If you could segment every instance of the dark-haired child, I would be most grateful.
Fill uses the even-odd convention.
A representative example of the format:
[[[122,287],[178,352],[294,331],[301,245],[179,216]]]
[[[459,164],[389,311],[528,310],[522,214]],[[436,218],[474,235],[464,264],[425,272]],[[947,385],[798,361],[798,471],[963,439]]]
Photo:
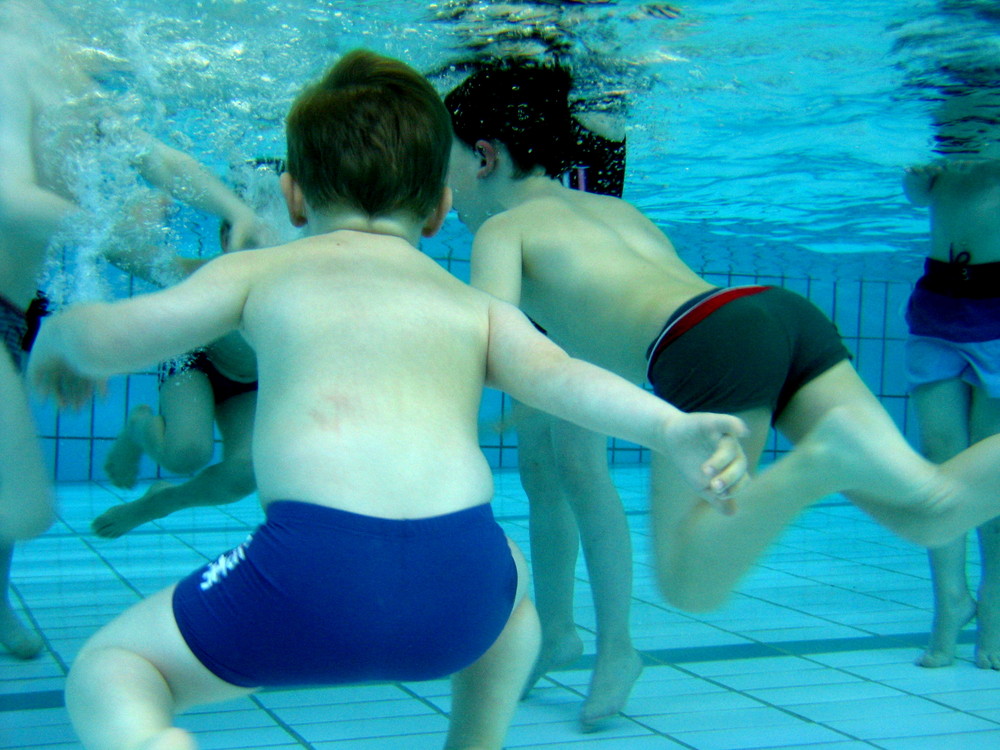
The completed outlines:
[[[54,318],[42,331],[30,373],[36,386],[59,397],[80,373],[95,378],[143,367],[239,329],[256,351],[260,377],[253,449],[259,496],[268,518],[245,543],[123,614],[85,644],[68,677],[67,707],[86,748],[192,748],[193,737],[171,726],[174,712],[190,705],[239,696],[265,685],[428,679],[454,674],[448,748],[499,748],[538,649],[538,622],[525,590],[525,564],[491,516],[492,474],[478,444],[477,419],[484,382],[587,427],[651,445],[673,457],[696,491],[720,504],[741,484],[746,464],[737,439],[744,427],[732,416],[681,413],[618,377],[567,355],[538,332],[516,308],[458,281],[416,248],[421,238],[437,231],[451,205],[445,180],[452,136],[448,112],[427,81],[401,63],[364,52],[350,54],[296,100],[287,120],[288,170],[281,181],[293,224],[308,226],[310,237],[282,246],[221,256],[173,288],[109,305],[81,306]]]
[[[779,287],[714,288],[681,262],[667,237],[635,208],[623,200],[567,189],[556,180],[566,148],[562,127],[548,127],[566,114],[565,73],[551,68],[510,64],[475,73],[446,97],[456,134],[450,179],[459,216],[475,233],[472,254],[472,284],[519,306],[571,355],[592,362],[637,383],[648,379],[659,396],[686,411],[707,410],[737,414],[749,425],[748,459],[756,466],[772,423],[796,444],[796,449],[748,485],[734,514],[718,514],[686,488],[681,476],[658,455],[653,455],[651,505],[657,573],[664,596],[683,609],[703,610],[718,606],[781,530],[811,501],[839,490],[892,530],[924,546],[940,545],[1000,512],[1000,439],[983,441],[938,467],[916,454],[854,370],[834,325],[808,301]]]

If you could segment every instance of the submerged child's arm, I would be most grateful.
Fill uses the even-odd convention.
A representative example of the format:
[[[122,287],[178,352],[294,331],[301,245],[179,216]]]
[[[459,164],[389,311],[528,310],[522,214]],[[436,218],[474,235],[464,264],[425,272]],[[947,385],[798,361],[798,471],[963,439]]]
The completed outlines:
[[[43,325],[29,362],[28,381],[44,395],[53,395],[65,404],[76,405],[90,393],[80,393],[80,378],[96,383],[111,375],[137,371],[210,343],[239,326],[249,288],[254,253],[250,251],[217,258],[180,284],[164,290],[115,302],[77,305],[48,319]]]
[[[622,438],[657,450],[675,462],[695,492],[724,512],[732,512],[729,496],[737,490],[746,478],[747,462],[738,440],[748,432],[743,422],[734,416],[702,413],[687,414],[611,372],[571,357],[536,330],[519,310],[501,301],[493,301],[490,308],[490,335],[487,366],[487,382],[526,404],[596,432]]]
[[[148,145],[144,151],[136,156],[135,165],[145,179],[191,207],[213,214],[230,222],[230,247],[235,250],[272,245],[276,238],[276,232],[231,190],[190,155],[169,146],[150,136],[146,136]]]
[[[0,164],[4,165],[0,173],[0,224],[8,235],[12,234],[26,241],[45,245],[62,226],[68,216],[79,210],[75,204],[39,184],[34,164],[33,113],[34,107],[25,83],[6,66],[0,65],[0,98],[3,102],[0,112]]]
[[[928,164],[919,166],[909,167],[904,171],[903,186],[904,194],[910,202],[917,206],[928,206],[931,199],[931,192],[936,181],[945,169],[939,164]]]
[[[516,306],[520,304],[522,277],[522,254],[520,233],[508,215],[500,214],[486,221],[475,234],[470,257],[470,284],[498,298]]]

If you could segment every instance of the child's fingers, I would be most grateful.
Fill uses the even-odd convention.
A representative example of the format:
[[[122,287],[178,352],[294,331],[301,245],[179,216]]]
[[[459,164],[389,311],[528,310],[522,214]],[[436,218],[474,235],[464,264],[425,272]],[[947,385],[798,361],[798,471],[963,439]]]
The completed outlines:
[[[712,490],[724,489],[746,471],[746,458],[739,440],[734,436],[726,434],[719,439],[714,453],[703,466],[703,471],[707,477],[711,477],[711,485]]]

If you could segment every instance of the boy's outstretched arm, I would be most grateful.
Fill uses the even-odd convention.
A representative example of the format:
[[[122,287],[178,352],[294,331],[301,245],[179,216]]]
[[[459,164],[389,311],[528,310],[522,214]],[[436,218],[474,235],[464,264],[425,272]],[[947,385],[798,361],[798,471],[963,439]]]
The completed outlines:
[[[226,219],[231,223],[230,246],[235,250],[272,245],[277,237],[274,229],[258,218],[254,211],[216,177],[191,156],[148,136],[148,148],[136,157],[136,166],[143,177],[175,198],[193,207]]]
[[[251,269],[255,263],[254,251],[218,257],[186,280],[168,289],[115,302],[77,305],[49,318],[43,325],[29,361],[28,380],[41,394],[55,396],[63,405],[78,406],[89,397],[94,384],[111,375],[137,371],[205,345],[238,327],[249,289]]]
[[[736,417],[716,414],[687,414],[611,372],[571,357],[536,330],[521,312],[509,304],[495,299],[490,306],[490,336],[487,367],[487,384],[504,391],[520,401],[591,430],[645,445],[664,454],[678,466],[694,491],[723,512],[732,512],[730,497],[746,481],[747,461],[738,440],[747,433],[746,425]]]

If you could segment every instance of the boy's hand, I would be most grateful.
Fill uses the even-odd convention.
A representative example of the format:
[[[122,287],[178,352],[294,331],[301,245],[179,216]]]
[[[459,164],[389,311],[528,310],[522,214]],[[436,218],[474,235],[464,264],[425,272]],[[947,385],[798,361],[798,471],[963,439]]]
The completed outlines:
[[[735,513],[734,497],[749,479],[747,459],[739,440],[748,434],[748,428],[741,420],[733,416],[707,413],[682,414],[667,427],[665,455],[672,460],[697,494],[721,513],[728,515]]]
[[[275,244],[278,235],[271,226],[252,213],[240,217],[231,224],[226,245],[223,249],[226,252],[265,247]]]
[[[32,386],[41,396],[54,398],[61,407],[79,410],[87,404],[96,390],[103,394],[105,390],[106,381],[90,379],[81,375],[71,368],[66,360],[59,356],[42,354],[37,356],[35,351],[29,360],[28,379]]]

